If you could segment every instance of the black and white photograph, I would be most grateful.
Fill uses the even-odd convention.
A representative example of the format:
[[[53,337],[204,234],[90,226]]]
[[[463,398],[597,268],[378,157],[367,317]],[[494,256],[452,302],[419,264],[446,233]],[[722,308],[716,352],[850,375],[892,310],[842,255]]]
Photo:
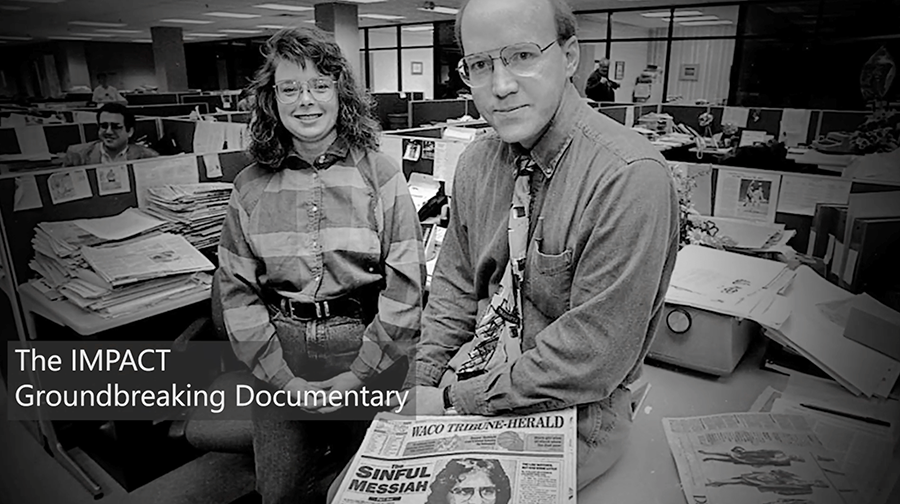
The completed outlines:
[[[0,330],[7,347],[0,359],[0,504],[121,504],[488,504],[658,503],[666,504],[900,504],[900,41],[900,0],[202,0],[0,0]]]

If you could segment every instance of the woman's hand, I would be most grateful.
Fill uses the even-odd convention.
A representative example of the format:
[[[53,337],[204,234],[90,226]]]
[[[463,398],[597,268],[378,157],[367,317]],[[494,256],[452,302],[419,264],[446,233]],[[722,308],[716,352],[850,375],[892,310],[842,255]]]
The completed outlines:
[[[339,392],[341,398],[345,398],[345,392],[362,388],[363,382],[350,370],[323,381],[311,382],[309,384],[314,387],[325,392],[326,397],[330,397],[333,392]],[[319,413],[331,413],[340,409],[343,407],[343,403],[334,405],[327,404],[316,411]]]

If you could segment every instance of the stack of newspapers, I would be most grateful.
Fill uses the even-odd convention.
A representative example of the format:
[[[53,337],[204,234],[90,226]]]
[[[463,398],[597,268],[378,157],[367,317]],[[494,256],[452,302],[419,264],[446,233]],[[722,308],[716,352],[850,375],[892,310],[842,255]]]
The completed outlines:
[[[217,245],[223,224],[228,203],[233,184],[229,183],[199,183],[182,185],[165,185],[147,188],[147,213],[171,223],[173,232],[184,235],[190,243],[199,249],[203,249]]]
[[[52,298],[60,295],[81,308],[104,317],[114,317],[142,310],[161,301],[188,295],[210,289],[211,279],[208,273],[215,266],[182,236],[161,231],[167,223],[135,209],[129,209],[116,216],[104,218],[40,223],[36,226],[33,244],[35,256],[28,266],[41,277],[33,285]]]

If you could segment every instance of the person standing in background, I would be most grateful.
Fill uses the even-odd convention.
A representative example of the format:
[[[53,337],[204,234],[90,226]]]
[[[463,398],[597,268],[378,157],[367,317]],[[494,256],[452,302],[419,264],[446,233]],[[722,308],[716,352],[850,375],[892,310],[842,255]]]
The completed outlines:
[[[615,90],[619,88],[620,84],[610,80],[608,75],[609,73],[610,62],[606,57],[598,61],[598,66],[588,78],[585,89],[585,95],[592,100],[599,102],[615,102]]]
[[[97,104],[112,103],[120,103],[124,105],[127,104],[127,101],[116,88],[107,84],[107,75],[104,73],[100,73],[96,76],[99,83],[93,92],[92,101]]]

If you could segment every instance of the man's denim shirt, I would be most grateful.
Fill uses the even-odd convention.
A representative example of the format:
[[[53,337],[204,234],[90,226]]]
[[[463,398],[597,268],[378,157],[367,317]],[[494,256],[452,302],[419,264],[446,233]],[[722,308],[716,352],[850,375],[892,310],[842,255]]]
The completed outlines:
[[[523,355],[514,363],[452,386],[451,401],[460,414],[492,415],[512,412],[524,414],[598,402],[639,377],[644,359],[658,323],[678,247],[678,202],[670,170],[659,152],[641,136],[589,107],[570,84],[550,125],[530,153],[540,168],[532,178],[532,208],[523,292],[524,318]],[[508,217],[515,179],[513,160],[525,152],[520,146],[507,144],[493,132],[476,138],[465,150],[458,163],[452,191],[450,222],[437,263],[412,374],[418,384],[436,386],[458,348],[473,337],[475,325],[496,290],[508,260]]]

